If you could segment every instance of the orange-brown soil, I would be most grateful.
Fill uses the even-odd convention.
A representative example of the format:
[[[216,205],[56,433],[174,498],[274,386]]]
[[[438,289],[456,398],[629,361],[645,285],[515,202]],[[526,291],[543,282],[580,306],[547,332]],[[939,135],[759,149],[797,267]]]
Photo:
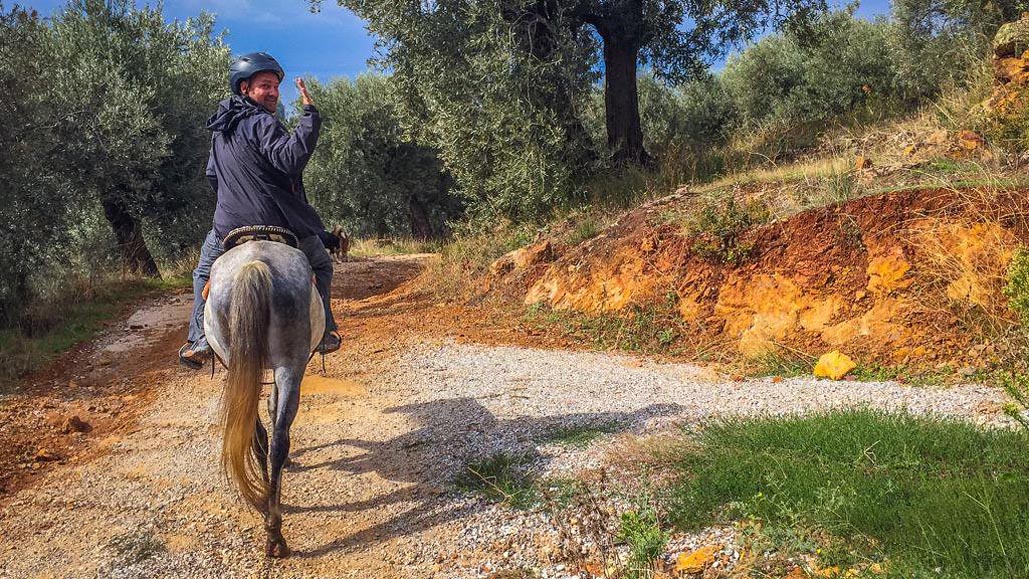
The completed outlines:
[[[0,407],[0,501],[4,500],[54,466],[86,460],[109,447],[101,442],[135,430],[137,416],[148,404],[156,388],[173,372],[188,372],[177,367],[176,352],[185,337],[191,295],[183,294],[134,305],[138,307],[176,307],[182,324],[173,328],[128,328],[123,320],[110,323],[106,335],[90,344],[82,344],[11,389]],[[346,376],[374,373],[413,336],[492,344],[573,345],[565,339],[534,335],[522,327],[517,313],[501,308],[474,307],[440,302],[418,277],[436,257],[430,254],[354,261],[337,264],[334,282],[334,306],[344,340],[343,349],[328,360]],[[132,349],[114,354],[102,350],[101,343],[139,337]],[[89,425],[89,432],[78,432],[67,424],[73,415]],[[125,318],[134,310],[127,308]]]

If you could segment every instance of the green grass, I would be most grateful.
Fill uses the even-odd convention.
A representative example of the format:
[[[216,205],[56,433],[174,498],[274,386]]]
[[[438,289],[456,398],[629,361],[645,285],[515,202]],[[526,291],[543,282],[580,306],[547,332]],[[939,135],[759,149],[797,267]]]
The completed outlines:
[[[428,253],[437,253],[443,250],[444,242],[436,240],[430,240],[424,241],[405,238],[370,238],[368,239],[356,239],[352,240],[348,255],[359,258]]]
[[[775,350],[771,350],[756,358],[751,362],[755,367],[748,374],[759,377],[768,376],[793,377],[811,375],[817,359],[802,352],[780,348]]]
[[[30,305],[17,326],[0,329],[0,387],[40,367],[75,346],[92,338],[104,327],[104,323],[116,317],[128,303],[150,293],[184,288],[191,286],[191,279],[181,276],[166,279],[150,280],[118,280],[90,290],[93,296],[83,299],[79,296],[65,296],[55,301]]]
[[[577,245],[598,235],[602,231],[602,227],[592,216],[587,216],[576,224],[569,234],[568,241],[569,245]]]
[[[612,422],[596,425],[585,425],[564,427],[547,434],[542,442],[558,444],[579,448],[584,448],[596,439],[605,434],[609,434],[617,431],[619,424]]]
[[[957,421],[856,409],[812,416],[728,421],[705,428],[676,464],[683,476],[667,498],[674,525],[689,529],[725,519],[761,521],[762,537],[786,530],[793,535],[791,548],[802,551],[818,545],[825,564],[835,564],[825,554],[835,557],[838,563],[888,561],[889,576],[974,578],[1029,577],[1029,433],[1013,430],[988,430]]]
[[[116,536],[110,542],[107,547],[115,554],[119,567],[130,566],[145,561],[165,552],[166,548],[165,543],[150,531],[141,529]]]
[[[599,349],[612,349],[640,353],[678,353],[677,345],[684,332],[683,324],[674,312],[674,303],[670,300],[663,306],[629,306],[624,311],[610,314],[589,315],[571,311],[556,311],[541,303],[530,305],[522,319],[528,325],[544,331],[559,331],[564,336]]]
[[[529,508],[538,502],[539,494],[533,478],[526,470],[533,458],[527,454],[517,454],[497,453],[486,459],[467,464],[464,471],[455,478],[454,483],[458,490],[470,493],[479,494],[492,501],[504,503],[515,508]]]

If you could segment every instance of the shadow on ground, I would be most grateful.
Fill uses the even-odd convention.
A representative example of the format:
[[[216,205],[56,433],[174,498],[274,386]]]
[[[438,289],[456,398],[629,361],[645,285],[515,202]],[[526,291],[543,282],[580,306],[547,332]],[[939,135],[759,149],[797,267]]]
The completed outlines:
[[[408,432],[384,442],[344,439],[321,445],[297,449],[292,455],[294,462],[291,470],[298,472],[319,469],[332,469],[354,475],[374,473],[386,480],[409,484],[405,488],[367,500],[316,506],[290,506],[286,512],[309,512],[348,513],[379,509],[398,503],[410,503],[415,505],[389,520],[298,555],[302,557],[314,557],[339,549],[376,543],[395,537],[413,534],[453,520],[469,516],[486,507],[485,501],[452,501],[453,479],[464,472],[468,463],[487,458],[499,452],[534,457],[533,470],[545,468],[549,458],[540,454],[538,447],[574,429],[597,428],[609,433],[630,431],[652,418],[673,415],[682,410],[678,404],[655,404],[630,412],[581,413],[556,416],[498,419],[475,398],[456,398],[388,408],[387,413],[403,413],[417,427]],[[303,456],[314,451],[343,446],[365,451],[357,455],[324,462],[306,463]],[[441,416],[454,418],[440,421]]]

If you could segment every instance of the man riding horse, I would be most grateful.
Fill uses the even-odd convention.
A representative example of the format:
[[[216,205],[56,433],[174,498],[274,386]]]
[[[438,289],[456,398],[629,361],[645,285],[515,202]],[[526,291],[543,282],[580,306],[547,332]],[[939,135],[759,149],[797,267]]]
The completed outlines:
[[[229,232],[246,226],[277,226],[291,231],[297,238],[299,247],[309,260],[325,310],[325,333],[316,351],[327,353],[339,350],[341,342],[330,306],[330,292],[334,266],[318,235],[326,230],[321,220],[307,199],[302,180],[302,173],[317,143],[321,119],[301,78],[295,80],[302,97],[303,113],[296,129],[289,133],[276,115],[279,98],[279,85],[285,73],[276,60],[265,52],[242,55],[230,68],[230,85],[234,96],[220,102],[218,110],[208,121],[207,128],[212,131],[212,144],[206,174],[217,196],[213,227],[203,243],[198,265],[194,272],[194,305],[189,327],[188,342],[179,350],[179,359],[185,365],[199,370],[213,354],[204,334],[204,288],[208,281],[212,264],[225,250],[221,242]]]

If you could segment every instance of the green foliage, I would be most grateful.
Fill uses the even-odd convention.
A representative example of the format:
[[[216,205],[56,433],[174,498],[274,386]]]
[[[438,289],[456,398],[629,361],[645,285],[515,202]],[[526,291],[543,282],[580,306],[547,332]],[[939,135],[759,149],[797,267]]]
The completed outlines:
[[[606,165],[599,142],[605,142],[614,164],[626,160],[627,138],[642,147],[634,127],[639,116],[631,74],[608,75],[605,90],[609,109],[600,114],[598,100],[590,97],[600,69],[595,65],[604,57],[606,71],[635,70],[640,63],[649,64],[663,79],[679,81],[702,77],[707,64],[723,55],[733,44],[766,29],[805,21],[825,4],[822,0],[730,2],[715,8],[684,1],[626,3],[616,0],[509,1],[429,3],[411,7],[384,0],[341,1],[369,21],[369,29],[380,37],[384,55],[380,64],[397,78],[405,127],[421,142],[436,148],[470,202],[475,215],[501,215],[518,220],[547,217],[555,206],[582,197],[582,185],[594,169]],[[716,96],[694,106],[706,131],[715,130],[717,115],[703,109],[717,106]],[[588,119],[603,120],[605,139],[590,139]]]
[[[417,144],[404,134],[390,77],[364,73],[354,80],[338,79],[327,85],[311,82],[308,87],[324,118],[319,144],[305,172],[305,183],[312,202],[326,222],[342,224],[351,236],[439,238],[449,232],[447,222],[463,213],[462,203],[452,192],[453,183],[434,150]]]
[[[9,12],[0,7],[0,86],[5,92],[0,113],[13,120],[0,129],[0,218],[6,225],[0,236],[0,324],[14,324],[33,300],[47,299],[69,278],[103,276],[109,268],[138,269],[138,259],[128,257],[126,239],[133,237],[132,248],[153,263],[148,246],[154,247],[157,257],[173,257],[196,242],[209,225],[213,197],[203,177],[209,138],[204,121],[223,90],[229,50],[214,34],[211,15],[166,24],[159,9],[137,9],[128,1],[73,0],[45,20],[16,8]],[[120,243],[124,260],[119,260],[115,245]]]
[[[648,578],[652,576],[655,561],[663,552],[668,540],[668,536],[660,527],[655,509],[648,507],[624,513],[621,518],[621,523],[618,537],[629,545],[629,557],[626,568],[626,576],[632,578]]]
[[[51,17],[52,41],[47,95],[58,103],[63,113],[55,118],[61,156],[66,161],[64,177],[77,192],[77,207],[84,212],[119,205],[135,219],[145,219],[151,227],[151,240],[165,253],[173,254],[195,243],[207,229],[214,198],[204,176],[210,135],[204,126],[218,99],[225,96],[225,72],[230,62],[228,47],[214,33],[214,17],[206,12],[195,18],[166,22],[160,8],[136,8],[131,1],[74,0]]]
[[[1007,278],[1007,283],[1003,290],[1004,295],[1008,298],[1009,307],[1018,315],[1023,326],[1029,327],[1029,251],[1023,246],[1019,246],[1014,253],[1008,269]]]
[[[586,425],[565,427],[549,433],[544,437],[544,442],[560,444],[574,447],[583,448],[587,447],[591,442],[605,434],[616,432],[618,425],[617,423],[610,422],[597,425]]]
[[[588,104],[589,87],[596,77],[591,70],[593,46],[587,36],[579,35],[588,42],[579,46],[568,29],[560,26],[544,28],[531,21],[511,21],[497,3],[434,3],[412,11],[401,10],[392,2],[367,2],[350,6],[369,20],[369,29],[381,36],[388,49],[381,64],[391,70],[396,84],[402,124],[418,142],[436,149],[477,217],[506,216],[520,221],[547,217],[552,209],[575,196],[577,178],[590,168],[592,147],[576,113]],[[549,16],[559,22],[565,11],[558,9]]]
[[[726,516],[758,519],[770,527],[816,530],[807,537],[831,535],[865,547],[860,555],[867,560],[888,560],[895,571],[940,569],[942,576],[988,578],[1023,576],[1029,567],[1029,521],[1023,515],[1029,503],[1025,488],[1029,480],[1029,456],[1025,452],[1029,432],[983,429],[961,421],[859,410],[835,411],[814,416],[734,420],[708,426],[699,435],[698,444],[678,462],[683,474],[668,510],[680,527],[696,527]]]
[[[728,62],[722,76],[722,81],[735,104],[743,124],[752,127],[771,122],[799,123],[826,119],[878,101],[898,98],[895,85],[897,74],[890,56],[891,26],[883,21],[871,22],[853,17],[849,10],[828,14],[816,22],[811,33],[803,36],[792,34],[767,37]],[[884,108],[886,103],[876,102],[877,107]]]
[[[1001,374],[1000,383],[1005,392],[1012,400],[1005,404],[1003,408],[1004,413],[1029,432],[1029,418],[1026,413],[1029,409],[1029,375],[1012,371],[1006,374]]]
[[[0,202],[0,259],[0,324],[8,324],[17,320],[22,308],[32,295],[31,275],[50,262],[61,260],[65,253],[61,247],[69,238],[70,201],[74,190],[51,168],[57,166],[60,157],[50,152],[60,143],[53,131],[41,130],[56,118],[60,109],[41,89],[50,82],[45,65],[49,48],[48,29],[36,14],[16,8],[7,13],[0,4],[0,89],[4,96],[0,101],[0,115],[6,121],[0,124]]]
[[[895,33],[892,39],[891,57],[896,64],[901,87],[910,96],[922,98],[934,96],[950,81],[962,82],[967,70],[986,55],[991,40],[998,27],[1004,22],[1015,20],[1026,7],[1022,0],[894,0],[891,4]]]
[[[498,453],[486,459],[469,463],[465,471],[455,478],[455,486],[462,491],[478,493],[493,501],[501,502],[517,508],[529,508],[538,501],[538,495],[532,479],[525,470],[532,460],[531,456],[522,454],[516,455],[504,453]]]
[[[686,225],[685,234],[695,236],[692,250],[703,257],[713,261],[738,265],[749,256],[752,248],[748,245],[739,243],[739,236],[751,227],[770,221],[770,214],[766,205],[756,200],[741,202],[730,196],[726,202],[708,198],[706,203]]]

